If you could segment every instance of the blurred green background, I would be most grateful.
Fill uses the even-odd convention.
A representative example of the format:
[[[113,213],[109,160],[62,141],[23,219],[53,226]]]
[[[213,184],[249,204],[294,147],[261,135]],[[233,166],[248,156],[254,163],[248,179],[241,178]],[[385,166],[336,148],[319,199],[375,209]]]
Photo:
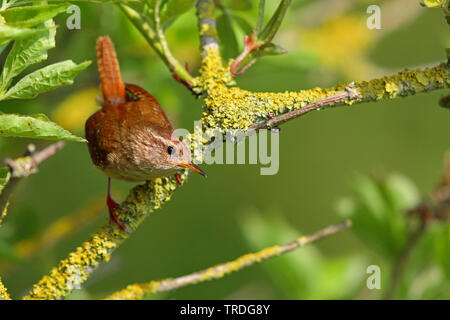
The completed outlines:
[[[445,92],[439,91],[406,98],[315,112],[282,126],[280,140],[280,171],[274,176],[261,176],[259,165],[202,165],[209,178],[193,175],[163,208],[151,214],[139,229],[114,253],[110,262],[99,267],[81,290],[74,293],[72,298],[100,298],[129,284],[183,275],[267,246],[288,241],[341,220],[336,208],[339,198],[352,195],[351,187],[356,173],[381,176],[394,172],[401,173],[413,180],[422,196],[432,191],[441,175],[444,156],[449,148],[450,112],[438,106],[438,101]],[[445,47],[449,45],[448,27],[440,10],[422,8],[417,1],[390,0],[377,2],[381,7],[381,30],[368,30],[366,7],[374,1],[294,1],[282,26],[274,41],[288,50],[288,54],[263,58],[238,78],[236,83],[242,88],[255,91],[281,91],[333,86],[337,82],[367,80],[404,69],[431,66],[446,60]],[[6,221],[0,231],[1,256],[0,273],[10,293],[16,297],[23,295],[37,281],[108,219],[106,206],[96,218],[52,247],[26,259],[15,256],[8,246],[37,236],[56,220],[84,208],[92,201],[106,196],[106,176],[93,167],[85,143],[68,143],[65,148],[41,166],[39,173],[24,180],[14,196]],[[383,268],[388,262],[348,229],[315,245],[214,281],[177,290],[157,297],[170,299],[277,298],[375,298],[381,297],[389,279]],[[193,128],[193,121],[200,118],[202,103],[171,77],[167,69],[141,36],[113,4],[81,4],[81,30],[67,30],[66,25],[67,14],[60,14],[55,20],[58,25],[56,47],[49,52],[48,63],[70,58],[76,62],[95,59],[95,41],[99,35],[109,35],[115,43],[124,81],[141,85],[154,95],[166,111],[174,127]],[[28,101],[1,102],[0,111],[12,113],[43,113],[73,132],[83,136],[84,121],[96,108],[95,99],[100,85],[95,63],[77,77],[74,85],[58,89]],[[177,20],[168,31],[168,40],[176,57],[189,63],[194,75],[200,63],[198,34],[194,8]],[[49,143],[35,140],[1,138],[0,143],[1,158],[20,156],[31,141],[41,148]],[[382,266],[382,290],[365,289],[366,267],[372,264]],[[241,1],[244,5],[231,11],[254,25],[257,14],[257,1]],[[113,194],[118,201],[124,198],[133,184],[113,180]],[[402,297],[423,298],[419,283],[414,290]],[[241,51],[243,34],[238,25],[234,26]],[[268,1],[267,18],[273,12],[277,2]],[[232,8],[237,1],[222,1]]]

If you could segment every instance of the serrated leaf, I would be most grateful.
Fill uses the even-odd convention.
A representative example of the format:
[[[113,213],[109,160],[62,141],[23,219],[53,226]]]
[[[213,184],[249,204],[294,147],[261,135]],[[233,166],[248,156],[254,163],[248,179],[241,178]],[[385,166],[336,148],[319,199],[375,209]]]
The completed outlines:
[[[53,20],[49,20],[44,23],[43,29],[36,29],[41,31],[37,34],[15,42],[5,62],[0,79],[0,92],[3,93],[8,88],[14,77],[18,75],[30,65],[47,59],[47,51],[55,46],[55,36],[56,32]]]
[[[0,114],[0,136],[15,137],[36,138],[50,140],[61,140],[83,142],[85,141],[82,137],[75,136],[52,121],[44,120],[25,115],[7,114]]]
[[[231,21],[230,16],[226,14],[221,14],[217,19],[217,25],[218,35],[220,39],[223,56],[226,58],[231,58],[237,56],[239,51],[238,48],[238,44],[236,36],[233,29]]]
[[[0,12],[0,15],[5,19],[5,24],[10,26],[17,27],[31,27],[39,24],[52,18],[58,14],[65,11],[71,5],[67,3],[62,3],[60,4],[55,4],[34,6],[30,6],[18,7],[5,10]]]
[[[92,62],[86,61],[77,65],[72,60],[67,60],[62,62],[56,63],[45,67],[25,76],[4,94],[0,99],[29,99],[33,98],[39,94],[64,85],[69,85],[73,83],[73,79],[79,72],[87,67]]]
[[[160,13],[160,19],[163,26],[167,28],[170,24],[174,22],[175,19],[193,7],[196,1],[194,0],[167,0],[163,2],[162,7]]]
[[[1,194],[5,186],[8,182],[10,178],[10,168],[8,167],[2,167],[4,168],[0,168],[0,194]]]
[[[18,28],[2,24],[0,24],[0,44],[3,44],[8,41],[13,40],[17,40],[22,39],[43,31],[42,29],[20,28]]]

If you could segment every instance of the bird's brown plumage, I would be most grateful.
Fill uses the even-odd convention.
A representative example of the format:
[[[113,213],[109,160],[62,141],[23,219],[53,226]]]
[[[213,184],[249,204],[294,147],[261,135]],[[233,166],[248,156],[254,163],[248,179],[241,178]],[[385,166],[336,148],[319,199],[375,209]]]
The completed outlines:
[[[190,153],[186,146],[176,137],[172,137],[173,129],[164,111],[153,96],[137,85],[123,83],[120,76],[120,71],[112,43],[109,37],[100,37],[97,42],[98,66],[102,85],[103,99],[102,109],[93,114],[86,122],[85,131],[91,157],[95,165],[110,177],[130,181],[140,181],[173,174],[182,169],[178,164],[182,163],[190,163]],[[177,154],[169,154],[167,150],[169,146],[177,150]]]

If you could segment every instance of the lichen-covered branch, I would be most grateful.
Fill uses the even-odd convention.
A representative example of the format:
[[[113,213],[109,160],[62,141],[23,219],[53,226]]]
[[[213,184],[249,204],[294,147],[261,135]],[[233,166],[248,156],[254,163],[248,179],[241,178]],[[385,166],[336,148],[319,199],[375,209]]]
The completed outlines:
[[[198,0],[196,5],[197,9],[198,25],[200,37],[200,44],[203,57],[206,56],[208,48],[213,48],[217,50],[219,49],[218,35],[216,27],[215,10],[215,5],[213,0]]]
[[[267,120],[272,117],[281,115],[306,106],[311,103],[337,94],[345,89],[350,84],[340,84],[330,88],[316,88],[294,92],[282,92],[278,93],[266,92],[253,92],[234,87],[230,87],[232,80],[229,70],[218,63],[219,58],[214,50],[209,49],[201,69],[201,76],[197,78],[194,84],[194,90],[207,93],[205,100],[203,118],[203,124],[206,128],[231,129],[240,129],[245,131],[256,123]],[[383,99],[391,99],[410,96],[416,94],[450,87],[449,73],[450,69],[448,63],[442,63],[433,67],[428,68],[402,71],[394,75],[368,81],[355,82],[355,86],[362,98],[354,100],[336,101],[336,103],[327,105],[327,107],[342,105],[353,105],[365,102],[379,101]]]
[[[270,119],[276,119],[282,115],[291,115],[279,118],[281,123],[306,113],[305,111],[316,110],[318,106],[328,107],[391,99],[450,87],[449,66],[446,62],[430,68],[403,71],[391,76],[355,83],[354,88],[358,95],[341,98],[341,94],[350,84],[340,84],[328,89],[316,88],[294,92],[253,92],[234,87],[235,83],[231,72],[232,62],[224,65],[221,57],[215,18],[213,0],[197,0],[197,11],[202,57],[202,63],[199,76],[194,78],[172,55],[165,40],[163,31],[160,25],[155,29],[154,22],[158,22],[158,7],[154,12],[156,21],[149,21],[148,12],[138,12],[131,7],[122,3],[118,5],[146,39],[150,45],[174,74],[187,83],[192,91],[204,98],[203,127],[207,129],[216,128],[221,130],[234,129],[249,130],[255,126],[266,127],[271,125]],[[26,299],[56,299],[63,298],[86,281],[91,274],[101,263],[109,260],[111,253],[130,236],[115,224],[111,225],[105,224],[85,242],[73,252],[38,283],[34,285]],[[300,238],[289,244],[271,247],[256,253],[243,256],[233,261],[178,278],[132,285],[108,298],[135,299],[147,294],[170,290],[203,281],[220,278],[225,275],[256,263],[302,246],[334,233],[350,226],[350,222],[346,221],[340,224],[328,227],[310,236]],[[132,233],[149,213],[159,208],[164,202],[169,200],[177,185],[174,177],[157,179],[133,188],[128,197],[121,205],[123,209],[117,212],[119,218]],[[188,172],[184,172],[180,179],[185,180]],[[292,112],[304,108],[304,111]]]
[[[11,300],[11,298],[7,291],[6,287],[4,286],[0,276],[0,300]]]
[[[43,300],[52,299],[59,299],[63,298],[73,290],[79,288],[102,262],[107,262],[110,258],[111,253],[124,241],[129,238],[130,234],[120,229],[116,224],[106,224],[91,236],[89,240],[85,242],[73,252],[69,254],[66,259],[61,261],[58,266],[51,270],[49,275],[43,277],[38,283],[34,285],[28,296],[24,299],[39,299]],[[132,189],[128,197],[121,205],[123,209],[117,212],[119,218],[126,226],[130,233],[134,232],[149,213],[160,208],[163,203],[169,200],[172,194],[177,188],[177,183],[174,177],[168,178],[158,178],[153,181],[149,181]],[[180,176],[183,181],[187,178],[187,170]]]
[[[280,115],[276,117],[272,117],[267,120],[260,121],[250,126],[247,131],[247,135],[251,135],[256,131],[264,128],[271,129],[276,127],[288,121],[303,115],[311,111],[319,109],[326,106],[335,105],[342,102],[355,100],[357,99],[361,99],[364,97],[359,93],[359,89],[355,88],[354,83],[350,83],[348,87],[347,87],[341,92],[329,97],[315,101],[301,108]]]
[[[159,281],[153,281],[143,284],[136,284],[130,285],[124,289],[116,292],[105,299],[123,300],[138,299],[142,299],[143,296],[172,290],[210,280],[222,278],[230,273],[239,271],[254,264],[267,260],[314,242],[348,228],[352,225],[350,219],[343,222],[329,226],[310,235],[306,236],[302,236],[289,243],[282,245],[269,247],[255,253],[250,253],[240,257],[232,261],[214,266],[204,270],[183,276],[171,279],[167,279]]]

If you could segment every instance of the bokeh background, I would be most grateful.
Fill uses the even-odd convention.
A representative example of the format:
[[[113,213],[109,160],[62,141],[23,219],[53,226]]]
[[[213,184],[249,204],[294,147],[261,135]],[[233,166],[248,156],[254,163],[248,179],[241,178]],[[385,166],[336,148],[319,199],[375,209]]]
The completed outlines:
[[[413,181],[419,193],[425,195],[432,191],[441,175],[444,156],[449,148],[450,112],[437,105],[444,92],[440,91],[405,98],[315,112],[282,126],[280,140],[280,168],[277,175],[260,176],[260,165],[202,165],[208,179],[193,174],[164,207],[150,215],[139,229],[114,253],[110,262],[101,266],[82,288],[72,294],[72,298],[100,298],[131,283],[161,279],[190,273],[272,244],[279,244],[341,220],[337,212],[342,197],[350,197],[356,174],[381,176],[398,173]],[[403,0],[375,1],[338,0],[294,1],[282,26],[274,41],[288,50],[288,54],[263,58],[237,79],[237,84],[244,89],[259,91],[278,91],[307,89],[315,86],[328,87],[338,82],[364,80],[395,73],[403,69],[430,66],[446,60],[445,47],[449,45],[448,28],[441,10],[420,7],[419,1]],[[20,296],[108,219],[105,199],[107,177],[92,166],[86,144],[69,142],[65,148],[43,164],[38,173],[24,180],[15,194],[4,225],[0,230],[0,274],[13,297]],[[309,247],[218,280],[181,289],[152,298],[188,299],[259,298],[275,299],[318,298],[381,298],[389,280],[383,268],[390,263],[348,229]],[[166,111],[174,127],[193,128],[193,121],[200,118],[202,102],[171,77],[167,69],[141,36],[113,4],[81,4],[81,30],[67,30],[66,25],[67,14],[60,14],[55,20],[58,25],[56,45],[43,65],[65,59],[95,61],[95,41],[99,35],[109,35],[115,42],[124,81],[138,84],[154,95]],[[0,111],[11,113],[44,113],[71,132],[84,136],[84,120],[98,108],[99,80],[95,62],[77,77],[74,85],[57,89],[32,100],[0,103]],[[194,75],[200,63],[198,34],[195,10],[191,9],[168,29],[168,41],[176,57],[188,62]],[[80,226],[55,242],[44,246],[31,255],[29,246],[58,219],[76,214]],[[424,298],[430,283],[442,282],[442,272],[427,271],[411,280],[418,282],[401,297]],[[28,143],[35,143],[40,149],[49,143],[35,140],[1,138],[0,143],[0,158],[20,156]],[[255,26],[257,14],[257,1],[230,1],[223,1],[233,13]],[[381,265],[382,290],[368,290],[365,286],[367,265]],[[371,3],[381,5],[381,30],[369,30],[366,26],[367,8]],[[113,181],[113,194],[117,200],[123,199],[134,184]],[[229,59],[242,48],[243,32],[236,23],[234,27],[240,47],[223,49]],[[278,2],[268,0],[267,18],[273,11]],[[434,297],[447,298],[449,293],[442,288]],[[67,224],[61,223],[52,228],[63,233]]]

